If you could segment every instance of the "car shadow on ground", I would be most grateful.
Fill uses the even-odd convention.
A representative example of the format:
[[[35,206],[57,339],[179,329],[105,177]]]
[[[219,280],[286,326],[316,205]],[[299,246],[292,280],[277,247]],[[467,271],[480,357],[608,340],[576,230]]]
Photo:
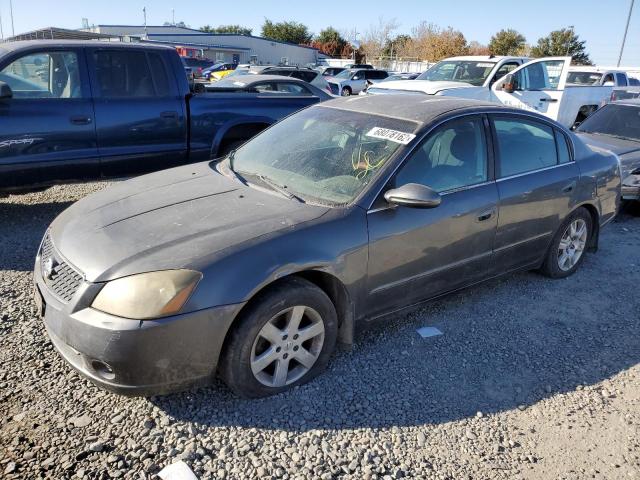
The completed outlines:
[[[326,372],[310,383],[269,399],[247,400],[237,398],[218,380],[211,386],[173,395],[154,397],[149,400],[176,420],[196,422],[205,426],[231,426],[302,431],[313,429],[378,428],[444,423],[474,416],[479,411],[488,414],[516,408],[527,408],[546,398],[600,382],[640,362],[640,323],[638,319],[640,300],[631,286],[640,284],[640,268],[624,271],[630,251],[640,248],[640,223],[638,218],[624,216],[609,229],[617,229],[615,240],[605,229],[599,252],[588,256],[579,273],[567,279],[551,280],[534,273],[513,274],[449,296],[407,313],[397,314],[372,324],[359,333],[356,345],[350,350],[338,351]],[[423,325],[433,325],[443,331],[444,335],[422,339],[415,330]]]
[[[12,254],[0,256],[0,270],[31,271],[38,247],[47,228],[54,219],[73,202],[56,202],[31,204],[0,202],[0,246]]]

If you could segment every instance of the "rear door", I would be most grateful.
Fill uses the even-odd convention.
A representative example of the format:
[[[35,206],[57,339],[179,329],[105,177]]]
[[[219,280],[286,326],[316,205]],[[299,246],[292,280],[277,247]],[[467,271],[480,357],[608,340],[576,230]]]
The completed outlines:
[[[574,161],[565,135],[550,124],[524,115],[493,114],[491,119],[497,163],[496,171],[499,200],[498,226],[495,244],[494,259],[491,263],[495,274],[517,268],[534,265],[542,259],[551,240],[560,223],[571,210],[580,172]]]
[[[162,51],[150,49],[118,48],[93,48],[88,55],[91,77],[95,92],[94,99],[98,148],[101,159],[102,174],[107,177],[133,175],[163,169],[184,163],[187,158],[187,121],[185,109],[185,100],[179,93],[176,79]]]
[[[503,82],[497,82],[491,87],[493,100],[508,106],[535,111],[555,120],[559,117],[561,101],[565,91],[566,80],[571,60],[571,57],[547,57],[529,62],[511,72],[514,91],[509,93],[503,89]]]
[[[35,185],[50,182],[93,178],[99,176],[99,166],[93,108],[84,54],[80,48],[45,48],[25,53],[19,53],[6,59],[0,67],[0,80],[8,84],[13,92],[13,98],[0,100],[0,188]]]

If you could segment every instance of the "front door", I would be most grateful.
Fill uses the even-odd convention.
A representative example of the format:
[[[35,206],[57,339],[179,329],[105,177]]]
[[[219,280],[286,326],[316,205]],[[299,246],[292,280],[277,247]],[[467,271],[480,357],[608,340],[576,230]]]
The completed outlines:
[[[513,91],[509,93],[502,88],[502,82],[496,82],[492,87],[492,99],[507,106],[538,112],[554,120],[559,119],[561,101],[564,93],[568,69],[571,61],[571,57],[549,57],[529,62],[511,72]]]
[[[440,193],[442,200],[439,206],[429,209],[394,207],[381,203],[368,212],[369,250],[368,292],[370,297],[368,315],[382,314],[400,307],[421,301],[484,279],[488,273],[497,223],[497,207],[498,197],[496,185],[492,179],[491,156],[487,150],[484,117],[476,115],[448,122],[433,133],[415,149],[396,174],[389,187],[394,188],[410,183],[427,185]]]
[[[187,157],[187,137],[185,101],[179,94],[175,77],[169,74],[171,65],[167,64],[162,51],[149,49],[111,49],[107,47],[92,49],[88,56],[91,76],[95,91],[95,103],[97,138],[103,176],[109,177],[133,175],[171,167],[184,163]]]
[[[6,59],[0,67],[0,81],[8,84],[12,91],[12,97],[0,100],[0,188],[32,186],[42,183],[93,178],[99,176],[99,168],[93,108],[83,53],[81,49],[66,48],[62,49],[42,49]]]

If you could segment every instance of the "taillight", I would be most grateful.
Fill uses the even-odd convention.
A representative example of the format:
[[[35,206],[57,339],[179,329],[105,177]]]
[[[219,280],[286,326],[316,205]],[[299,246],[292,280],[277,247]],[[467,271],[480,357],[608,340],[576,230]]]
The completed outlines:
[[[615,101],[617,99],[616,94],[616,92],[614,91],[612,91],[610,99],[610,101]]]

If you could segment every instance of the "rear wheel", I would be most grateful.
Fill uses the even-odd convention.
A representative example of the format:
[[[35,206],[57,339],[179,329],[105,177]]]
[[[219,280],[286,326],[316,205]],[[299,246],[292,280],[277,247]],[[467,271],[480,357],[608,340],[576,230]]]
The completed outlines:
[[[247,308],[229,337],[221,361],[220,374],[229,387],[240,396],[255,398],[276,394],[311,380],[325,368],[329,358],[334,349],[337,335],[337,317],[335,309],[329,297],[315,285],[303,279],[292,278],[270,288],[253,301]]]
[[[542,273],[552,278],[563,278],[573,274],[584,260],[585,252],[593,230],[591,214],[583,208],[579,208],[566,219],[556,233],[541,269]]]

